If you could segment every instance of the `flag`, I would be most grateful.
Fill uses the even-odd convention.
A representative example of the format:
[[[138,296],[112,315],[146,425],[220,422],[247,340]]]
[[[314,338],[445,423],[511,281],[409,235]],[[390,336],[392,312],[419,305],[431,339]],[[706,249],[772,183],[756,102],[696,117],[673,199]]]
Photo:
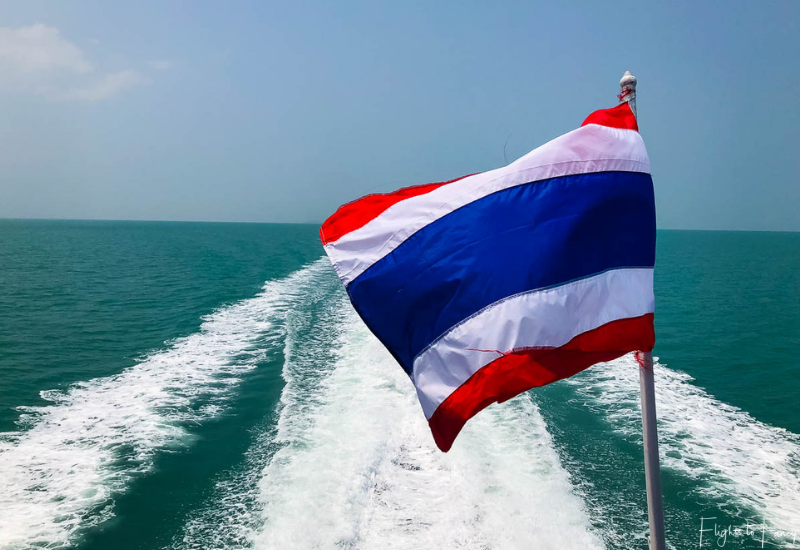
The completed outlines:
[[[411,378],[438,448],[447,452],[467,420],[489,405],[573,375],[598,362],[607,361],[634,350],[651,351],[654,344],[653,270],[655,258],[655,217],[654,194],[647,151],[628,103],[592,113],[580,128],[556,138],[505,167],[444,182],[404,188],[392,193],[369,195],[340,207],[320,228],[321,241],[358,314]]]

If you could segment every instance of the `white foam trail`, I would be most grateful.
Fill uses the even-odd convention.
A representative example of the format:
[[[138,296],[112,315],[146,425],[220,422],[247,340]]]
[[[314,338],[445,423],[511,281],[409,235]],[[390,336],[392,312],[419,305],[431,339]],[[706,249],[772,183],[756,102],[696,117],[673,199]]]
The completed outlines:
[[[215,484],[214,491],[201,506],[191,512],[180,534],[169,547],[175,550],[227,550],[247,547],[261,522],[262,503],[259,497],[258,483],[262,472],[280,445],[277,426],[268,418],[269,425],[257,428],[251,444],[245,455],[243,463],[221,474]],[[282,394],[278,409],[287,412],[284,417],[298,414],[304,408],[314,406],[313,399],[301,400],[297,394],[307,387],[314,387],[329,371],[333,361],[329,360],[332,345],[337,333],[343,297],[340,283],[326,259],[325,268],[308,278],[303,295],[298,297],[291,309],[286,311],[283,331],[284,341],[283,355],[285,364],[281,374],[287,384]]]
[[[664,467],[672,468],[701,482],[702,492],[724,500],[737,497],[775,528],[800,532],[800,436],[781,428],[773,427],[758,421],[742,410],[719,401],[691,383],[692,379],[689,375],[666,368],[655,360],[655,380],[661,460]],[[575,385],[577,392],[587,399],[587,404],[609,420],[614,428],[640,444],[641,426],[638,366],[631,354],[615,361],[595,366],[577,378],[570,379],[567,383]]]
[[[602,541],[592,530],[582,502],[573,491],[568,474],[561,466],[538,409],[526,396],[489,409],[471,421],[449,454],[440,453],[435,446],[409,380],[374,337],[368,333],[349,306],[343,306],[332,371],[320,374],[325,363],[287,361],[283,407],[277,429],[277,441],[282,445],[265,468],[260,486],[264,522],[252,542],[255,549],[379,548],[383,549],[460,548],[602,549]]]
[[[28,430],[0,434],[0,548],[58,547],[66,545],[78,530],[98,524],[113,515],[113,496],[124,490],[134,476],[151,468],[154,454],[158,451],[183,445],[191,435],[184,426],[211,417],[219,411],[228,389],[237,382],[242,374],[255,366],[268,348],[280,340],[270,332],[274,318],[290,309],[297,297],[308,290],[303,283],[314,273],[330,269],[326,262],[321,260],[281,280],[268,282],[257,296],[220,309],[204,318],[198,333],[172,341],[166,350],[155,353],[120,374],[75,384],[66,392],[41,392],[53,405],[28,409],[23,421],[29,426]]]

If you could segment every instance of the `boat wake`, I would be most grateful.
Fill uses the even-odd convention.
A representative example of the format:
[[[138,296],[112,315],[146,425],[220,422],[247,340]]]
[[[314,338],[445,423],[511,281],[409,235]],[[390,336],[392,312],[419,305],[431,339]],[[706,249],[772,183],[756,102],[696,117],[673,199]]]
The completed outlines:
[[[486,411],[469,424],[450,454],[437,451],[409,380],[375,338],[364,327],[342,295],[331,312],[338,332],[332,341],[303,342],[303,354],[288,354],[284,372],[286,381],[275,439],[279,446],[262,473],[259,489],[261,522],[251,538],[255,549],[292,548],[501,548],[582,549],[603,548],[602,540],[592,531],[581,498],[573,491],[568,474],[561,466],[538,409],[526,395]]]
[[[268,282],[257,296],[219,309],[206,317],[197,333],[177,339],[120,374],[76,384],[63,392],[42,393],[52,404],[23,410],[21,430],[0,435],[0,548],[62,547],[74,544],[81,532],[114,516],[114,497],[124,493],[136,477],[150,470],[158,453],[190,444],[193,426],[223,412],[242,377],[271,354],[283,355],[282,376],[285,382],[275,416],[265,419],[253,433],[250,448],[237,467],[221,473],[204,503],[189,512],[170,549],[382,548],[553,549],[622,547],[643,536],[644,526],[623,527],[587,496],[584,481],[575,477],[570,462],[586,457],[579,436],[569,451],[554,442],[543,417],[568,405],[539,398],[535,392],[489,408],[469,422],[449,454],[437,451],[409,379],[356,315],[325,258],[279,280]],[[656,385],[663,468],[692,480],[692,487],[723,500],[732,496],[779,529],[795,529],[800,512],[800,436],[760,423],[745,412],[720,402],[691,383],[691,377],[656,364]],[[565,382],[557,394],[587,406],[608,428],[588,436],[642,443],[637,366],[631,356],[594,367]],[[616,489],[615,509],[641,509],[640,502]],[[610,441],[607,456],[595,456],[596,468],[615,468],[602,462],[623,457]],[[630,468],[617,461],[623,485],[629,481]],[[578,423],[569,427],[571,435],[588,428]]]
[[[693,384],[691,376],[660,365],[655,357],[656,396],[662,469],[670,469],[691,479],[697,491],[723,502],[735,498],[751,517],[764,520],[774,529],[794,532],[800,528],[800,436],[786,430],[764,424],[738,408],[721,402]],[[608,421],[614,430],[636,444],[641,444],[641,426],[638,367],[633,357],[629,355],[615,361],[598,365],[567,381],[597,414]]]
[[[57,547],[68,545],[79,530],[92,527],[113,516],[114,496],[124,492],[134,477],[152,468],[154,456],[160,451],[182,447],[192,439],[188,427],[218,414],[243,374],[255,367],[268,348],[282,344],[281,334],[274,329],[276,319],[282,318],[308,289],[304,285],[315,273],[330,269],[325,261],[318,261],[281,280],[267,282],[257,296],[222,308],[205,317],[198,332],[172,341],[165,350],[153,353],[119,374],[75,384],[65,391],[43,391],[42,396],[52,404],[22,409],[21,430],[0,435],[0,548]]]

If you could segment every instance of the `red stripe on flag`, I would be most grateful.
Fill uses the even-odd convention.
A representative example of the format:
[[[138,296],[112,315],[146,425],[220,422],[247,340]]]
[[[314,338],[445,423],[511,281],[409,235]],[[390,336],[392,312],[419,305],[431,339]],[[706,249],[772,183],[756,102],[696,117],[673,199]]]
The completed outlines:
[[[588,116],[582,125],[593,124],[614,128],[634,130],[638,132],[638,126],[636,118],[627,102],[619,105],[613,108],[600,110],[594,112]]]
[[[444,185],[458,181],[470,176],[466,175],[449,181],[419,185],[402,188],[394,192],[382,194],[371,194],[341,206],[336,212],[325,221],[320,229],[320,237],[323,245],[336,241],[346,234],[362,227],[398,202],[417,196],[428,193]]]
[[[466,422],[472,417],[492,403],[505,401],[534,387],[540,387],[573,375],[597,363],[611,360],[634,350],[651,351],[655,341],[653,321],[653,313],[638,317],[613,321],[595,329],[578,335],[565,345],[557,348],[538,348],[513,351],[481,368],[439,405],[430,419],[429,424],[435,441],[440,450],[447,452]]]

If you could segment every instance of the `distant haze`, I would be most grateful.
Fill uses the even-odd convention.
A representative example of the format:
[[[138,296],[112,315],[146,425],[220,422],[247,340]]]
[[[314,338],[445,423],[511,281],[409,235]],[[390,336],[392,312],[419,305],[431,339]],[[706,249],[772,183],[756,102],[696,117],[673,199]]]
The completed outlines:
[[[3,5],[0,16],[0,217],[297,222],[322,221],[341,204],[359,196],[491,169],[504,164],[504,143],[509,161],[577,126],[593,110],[615,105],[621,73],[630,69],[639,79],[640,128],[650,152],[661,228],[800,230],[800,134],[800,2],[576,2],[429,3],[321,2],[68,2],[31,0]]]

